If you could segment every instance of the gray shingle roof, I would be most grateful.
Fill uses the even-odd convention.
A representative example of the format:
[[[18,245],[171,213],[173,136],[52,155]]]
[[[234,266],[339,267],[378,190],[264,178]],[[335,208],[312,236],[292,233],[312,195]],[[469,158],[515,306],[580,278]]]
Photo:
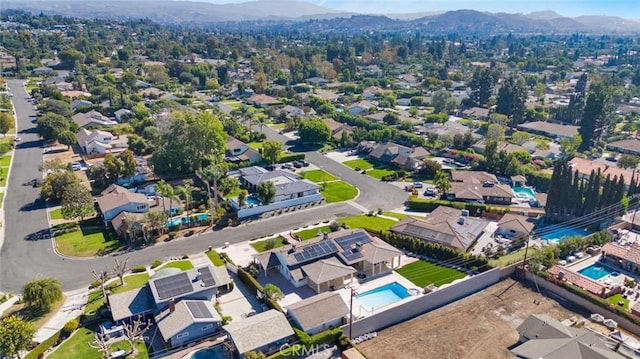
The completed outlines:
[[[195,323],[221,323],[221,318],[217,312],[215,311],[211,302],[202,300],[183,300],[175,303],[175,310],[173,313],[168,309],[155,316],[155,319],[159,330],[165,340],[167,340],[186,329],[191,325]],[[206,313],[208,317],[203,318],[199,318],[190,309],[189,303],[203,303],[202,308],[206,308]]]
[[[146,312],[152,310],[154,305],[152,296],[148,286],[144,286],[144,287],[116,294],[109,295],[108,299],[111,310],[113,320],[116,321],[129,318]]]
[[[343,277],[350,274],[356,273],[356,271],[353,267],[347,266],[334,259],[323,259],[309,264],[302,267],[302,269],[309,279],[315,283],[323,283],[335,279]]]
[[[299,324],[303,330],[307,331],[323,324],[345,316],[349,313],[349,308],[339,294],[334,292],[324,292],[287,306],[288,313],[293,313]]]
[[[223,327],[232,339],[239,353],[245,353],[262,347],[277,341],[293,336],[294,332],[284,314],[276,310],[272,309],[255,315],[245,319],[233,322]]]

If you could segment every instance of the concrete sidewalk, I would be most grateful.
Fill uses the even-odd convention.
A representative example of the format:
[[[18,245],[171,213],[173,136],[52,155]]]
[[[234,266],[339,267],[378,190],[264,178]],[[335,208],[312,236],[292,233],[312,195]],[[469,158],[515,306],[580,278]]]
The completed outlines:
[[[5,302],[1,304],[0,305],[0,317],[6,311],[16,302],[21,298],[17,295],[12,297]]]
[[[63,328],[65,324],[71,320],[79,317],[84,311],[88,298],[88,291],[84,290],[79,290],[77,291],[65,293],[66,297],[65,302],[59,311],[42,327],[38,329],[33,339],[34,342],[40,343],[49,338],[58,331]]]

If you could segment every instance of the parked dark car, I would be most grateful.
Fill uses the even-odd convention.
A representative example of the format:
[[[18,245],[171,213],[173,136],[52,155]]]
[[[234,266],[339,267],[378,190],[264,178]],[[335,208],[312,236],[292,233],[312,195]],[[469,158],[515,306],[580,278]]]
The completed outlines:
[[[294,161],[293,164],[294,167],[297,168],[302,168],[303,166],[302,162],[296,161]]]
[[[309,166],[309,162],[305,159],[304,159],[299,162],[301,162],[303,167],[307,167]]]

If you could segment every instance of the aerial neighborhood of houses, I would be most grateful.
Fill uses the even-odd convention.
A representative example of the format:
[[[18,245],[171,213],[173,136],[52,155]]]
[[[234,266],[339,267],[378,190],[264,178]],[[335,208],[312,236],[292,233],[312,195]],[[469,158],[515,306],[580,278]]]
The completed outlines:
[[[352,358],[640,358],[640,215],[640,139],[640,41],[621,30],[612,35],[559,31],[542,37],[537,31],[477,30],[446,35],[429,27],[439,23],[354,17],[295,21],[233,22],[219,28],[166,26],[152,22],[70,18],[2,9],[0,13],[0,202],[0,358]]]

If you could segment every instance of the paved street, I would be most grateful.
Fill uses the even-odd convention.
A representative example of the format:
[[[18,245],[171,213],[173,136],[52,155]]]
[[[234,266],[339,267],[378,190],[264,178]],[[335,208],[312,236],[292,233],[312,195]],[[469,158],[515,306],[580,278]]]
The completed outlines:
[[[355,186],[359,189],[360,195],[354,202],[371,210],[376,210],[377,208],[390,209],[402,207],[409,195],[402,189],[368,176],[362,174],[315,151],[306,151],[302,150],[306,155],[307,160],[318,167],[322,168],[335,175],[341,179]],[[264,126],[263,131],[269,139],[277,140],[285,143],[291,140],[287,137],[280,134],[274,130]],[[295,152],[298,148],[292,148]],[[290,143],[287,147],[291,148]]]
[[[12,93],[18,119],[18,131],[23,140],[16,149],[5,201],[5,238],[0,253],[0,291],[19,292],[24,283],[37,277],[52,276],[61,280],[65,291],[80,289],[87,286],[92,281],[91,270],[113,265],[113,259],[109,257],[89,259],[63,259],[54,252],[51,240],[46,238],[34,239],[40,234],[49,232],[45,205],[39,198],[39,189],[26,184],[41,176],[38,168],[42,163],[42,144],[32,122],[35,112],[32,104],[27,101],[28,97],[20,80],[10,80],[7,85]],[[184,253],[194,253],[205,250],[210,246],[221,246],[225,242],[236,243],[329,219],[362,213],[349,203],[336,203],[281,216],[180,240],[160,244],[121,256],[130,256],[130,266],[150,264],[154,260],[178,256]],[[310,161],[359,188],[361,194],[356,201],[358,207],[391,209],[400,207],[407,197],[403,190],[361,174],[316,152],[306,152]],[[272,130],[265,128],[270,137],[285,138]]]

